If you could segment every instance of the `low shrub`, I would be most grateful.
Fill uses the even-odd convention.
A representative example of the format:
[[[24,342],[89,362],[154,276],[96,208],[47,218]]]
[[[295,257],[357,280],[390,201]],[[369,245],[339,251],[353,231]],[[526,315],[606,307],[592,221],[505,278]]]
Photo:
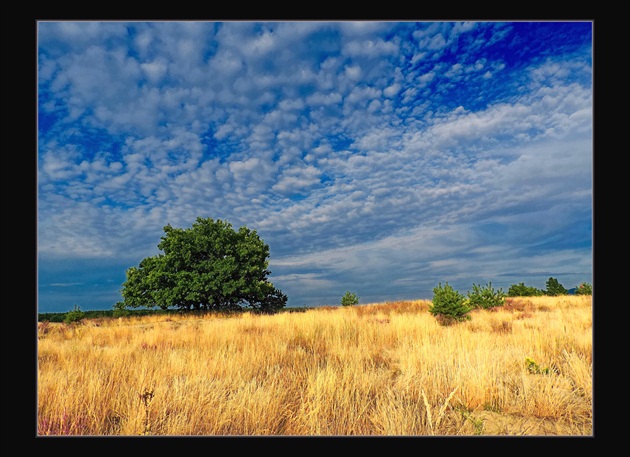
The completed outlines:
[[[507,295],[510,297],[517,297],[538,296],[544,296],[544,291],[531,286],[526,286],[522,281],[521,283],[513,285],[509,287]]]
[[[74,304],[74,309],[66,314],[65,319],[64,317],[64,322],[69,324],[72,323],[77,323],[84,319],[85,317],[85,313],[81,310],[79,306],[75,305]]]
[[[584,282],[575,288],[575,294],[580,295],[592,295],[593,291],[592,289],[592,285],[589,283],[584,283]]]
[[[359,297],[354,293],[347,291],[343,296],[341,300],[341,305],[344,306],[348,306],[357,305],[359,301]]]
[[[503,305],[505,300],[506,294],[500,289],[495,292],[491,282],[484,287],[474,284],[473,285],[473,292],[468,291],[468,302],[469,306],[476,309],[477,308],[487,309]]]
[[[452,288],[447,282],[444,286],[440,283],[433,290],[434,294],[432,304],[428,311],[435,316],[441,325],[450,325],[457,322],[469,320],[470,316],[467,314],[471,309],[466,302],[465,296]]]

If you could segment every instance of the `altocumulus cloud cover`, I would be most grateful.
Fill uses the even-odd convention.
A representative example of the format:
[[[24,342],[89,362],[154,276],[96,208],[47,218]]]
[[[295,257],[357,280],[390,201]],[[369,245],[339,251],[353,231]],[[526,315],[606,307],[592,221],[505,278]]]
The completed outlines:
[[[432,288],[445,281],[464,294],[475,282],[505,289],[519,281],[542,289],[551,275],[567,288],[592,280],[592,155],[593,63],[591,22],[194,22],[38,22],[38,312],[69,311],[75,304],[84,309],[109,309],[120,300],[126,269],[155,254],[165,225],[189,228],[198,216],[220,219],[255,230],[270,247],[270,281],[289,296],[288,306],[338,304],[345,290],[357,292],[361,303],[432,297]]]

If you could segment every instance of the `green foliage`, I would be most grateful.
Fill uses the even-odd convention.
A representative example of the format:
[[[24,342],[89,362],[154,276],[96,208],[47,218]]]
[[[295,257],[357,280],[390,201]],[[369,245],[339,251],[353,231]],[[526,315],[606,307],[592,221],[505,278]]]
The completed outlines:
[[[123,313],[118,314],[116,309],[104,310],[89,310],[83,311],[84,315],[84,320],[91,319],[104,319],[128,316],[139,317],[143,316],[162,315],[171,315],[188,313],[192,314],[207,311],[199,310],[189,311],[177,309],[157,309],[125,309]],[[38,322],[55,322],[59,323],[63,322],[68,313],[67,311],[62,313],[38,313]],[[310,307],[284,307],[277,312],[298,313],[304,312],[316,308]],[[230,313],[237,313],[247,311],[257,313],[264,313],[264,311],[241,308],[230,310]],[[225,311],[217,311],[221,313],[225,313]]]
[[[481,435],[483,434],[484,426],[484,420],[480,418],[480,419],[475,418],[469,411],[463,410],[461,411],[462,415],[465,420],[470,420],[474,428],[474,435]]]
[[[64,319],[67,313],[38,313],[38,322],[54,322],[58,323],[63,322]]]
[[[553,296],[564,295],[568,294],[568,290],[559,283],[557,279],[550,277],[546,283],[546,287],[545,294],[549,296]]]
[[[507,295],[509,297],[516,297],[539,296],[543,296],[545,292],[541,290],[534,287],[528,286],[524,286],[526,285],[522,282],[517,285],[511,285],[508,290]]]
[[[527,371],[532,374],[541,374],[548,375],[553,373],[555,371],[548,367],[543,368],[539,366],[535,360],[529,357],[528,356],[525,360],[526,366]]]
[[[434,296],[430,307],[429,312],[435,316],[442,325],[449,325],[454,322],[469,320],[470,316],[467,314],[471,309],[466,303],[466,297],[451,287],[447,282],[443,287],[441,283],[433,289]]]
[[[132,267],[127,270],[122,292],[124,303],[119,309],[140,307],[165,309],[176,307],[182,310],[234,310],[246,305],[261,312],[274,312],[284,307],[288,297],[266,279],[270,273],[268,269],[269,246],[263,242],[255,231],[242,227],[236,232],[228,222],[206,218],[197,218],[191,228],[185,229],[172,228],[169,224],[163,228],[165,233],[157,247],[164,253],[143,259],[137,267]]]
[[[576,287],[576,295],[592,295],[592,286],[591,284],[582,282],[579,286]]]
[[[348,306],[357,305],[359,301],[359,297],[354,293],[347,291],[343,296],[341,300],[341,305],[344,306]]]
[[[126,317],[130,315],[131,314],[130,310],[127,309],[124,302],[117,302],[113,307],[113,317]]]
[[[81,311],[79,306],[75,305],[74,306],[73,310],[67,313],[66,314],[64,320],[65,323],[77,323],[81,321],[81,320],[85,318],[85,313]]]
[[[473,292],[468,292],[468,305],[473,308],[479,308],[488,309],[494,307],[503,306],[506,294],[500,289],[495,292],[491,282],[484,287],[474,284],[473,285]]]

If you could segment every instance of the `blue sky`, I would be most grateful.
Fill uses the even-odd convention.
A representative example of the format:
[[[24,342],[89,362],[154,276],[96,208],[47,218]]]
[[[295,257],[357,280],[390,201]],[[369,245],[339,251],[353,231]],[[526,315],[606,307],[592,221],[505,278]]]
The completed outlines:
[[[109,309],[119,300],[126,269],[157,253],[164,226],[190,227],[197,217],[210,217],[255,230],[270,247],[270,281],[289,296],[288,306],[338,304],[345,290],[356,292],[362,303],[432,297],[432,288],[445,281],[463,293],[486,282],[503,289],[520,282],[543,289],[551,275],[567,288],[592,280],[593,63],[592,22],[387,22],[383,21],[205,22],[38,22],[38,135],[37,180],[38,312],[69,311],[75,304],[84,309]]]

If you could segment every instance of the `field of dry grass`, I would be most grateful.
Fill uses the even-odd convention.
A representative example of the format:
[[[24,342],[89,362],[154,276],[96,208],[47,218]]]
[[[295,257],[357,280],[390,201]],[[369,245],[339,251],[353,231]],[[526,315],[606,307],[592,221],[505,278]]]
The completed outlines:
[[[86,320],[80,325],[40,323],[38,330],[38,435],[80,435],[241,436],[262,435],[285,436],[338,436],[519,435],[592,436],[592,296],[511,298],[504,307],[471,312],[472,320],[450,326],[440,326],[428,311],[429,301],[414,301],[313,309],[301,313],[214,315],[187,317],[178,315]]]

